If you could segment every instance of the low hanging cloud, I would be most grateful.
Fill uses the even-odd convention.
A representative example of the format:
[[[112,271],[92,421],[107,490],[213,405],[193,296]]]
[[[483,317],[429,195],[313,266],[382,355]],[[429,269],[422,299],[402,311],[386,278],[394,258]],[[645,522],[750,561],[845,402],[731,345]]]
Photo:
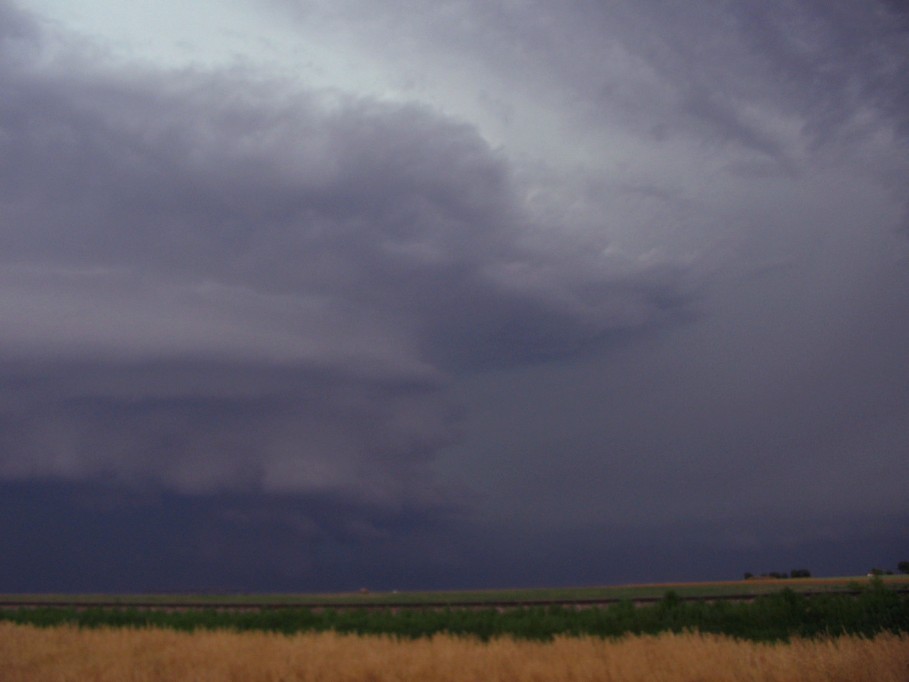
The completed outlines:
[[[17,479],[51,477],[146,483],[187,491],[231,489],[342,493],[387,503],[437,495],[426,467],[435,452],[458,439],[459,411],[444,391],[452,375],[564,356],[621,333],[655,324],[687,301],[678,271],[670,265],[609,256],[604,242],[585,237],[560,243],[551,226],[529,209],[506,160],[471,127],[419,105],[383,102],[333,91],[276,90],[244,72],[162,74],[130,67],[104,71],[85,64],[73,46],[55,46],[28,17],[4,3],[0,42],[0,403],[0,476]]]
[[[905,8],[888,0],[744,0],[695,6],[648,2],[333,0],[124,4],[121,23],[87,5],[74,12],[49,2],[45,20],[9,0],[0,0],[0,514],[0,545],[9,548],[0,581],[22,591],[181,589],[202,585],[271,590],[458,587],[718,578],[798,565],[839,576],[895,563],[906,538],[909,243],[906,239],[909,30]]]

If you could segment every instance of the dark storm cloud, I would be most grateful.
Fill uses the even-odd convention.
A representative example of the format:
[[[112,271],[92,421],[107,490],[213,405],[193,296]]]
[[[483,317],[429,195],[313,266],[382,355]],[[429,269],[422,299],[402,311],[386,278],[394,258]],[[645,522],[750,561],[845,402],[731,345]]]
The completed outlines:
[[[667,111],[669,118],[691,118],[717,134],[774,157],[787,152],[768,129],[762,130],[761,108],[771,108],[782,114],[800,116],[806,124],[803,132],[823,141],[853,121],[858,109],[872,107],[876,112],[906,125],[905,90],[899,86],[898,74],[906,68],[909,34],[897,27],[896,17],[880,4],[842,3],[731,2],[696,8],[650,5],[650,11],[635,12],[623,27],[629,29],[623,44],[640,55],[663,77],[662,90],[675,91],[676,112]]]
[[[677,535],[673,520],[714,519],[726,549],[745,537],[769,551],[779,551],[765,527],[783,527],[791,515],[804,519],[791,546],[819,547],[834,515],[837,538],[861,536],[861,514],[905,514],[906,440],[907,370],[901,349],[909,345],[909,262],[904,234],[909,169],[906,152],[908,37],[904,13],[892,4],[736,2],[688,5],[657,3],[386,3],[365,22],[356,22],[366,3],[277,2],[298,12],[300,24],[346,36],[405,71],[415,54],[430,55],[437,79],[490,111],[506,139],[521,140],[521,121],[538,123],[537,109],[556,112],[565,145],[556,152],[541,144],[550,165],[539,184],[569,194],[583,230],[615,237],[616,249],[686,264],[686,275],[698,283],[700,318],[657,337],[637,338],[617,354],[512,370],[458,384],[470,412],[465,443],[448,458],[449,468],[486,491],[481,513],[508,525],[511,532],[552,527],[555,534],[600,518],[605,543],[623,534],[612,524],[658,528],[652,538]],[[432,93],[435,82],[413,78],[413,89]]]
[[[275,2],[254,5],[264,22],[295,17],[300,45],[314,45],[313,58],[340,82],[323,90],[271,77],[251,64],[207,72],[121,65],[0,0],[0,476],[0,539],[28,564],[39,563],[43,537],[87,576],[99,562],[86,547],[126,548],[96,584],[44,567],[42,576],[0,561],[0,573],[22,589],[170,587],[126,556],[168,557],[159,574],[181,584],[265,589],[503,585],[717,577],[806,565],[817,572],[858,572],[904,559],[909,401],[909,249],[906,242],[907,24],[899,3],[740,1],[681,6],[652,2]]]
[[[6,549],[0,567],[0,580],[5,592],[110,592],[278,590],[291,592],[325,590],[353,591],[366,585],[388,589],[426,586],[440,567],[458,558],[441,544],[432,549],[432,538],[451,530],[444,505],[408,505],[398,508],[358,503],[337,495],[276,495],[221,493],[208,495],[128,491],[91,483],[3,481],[0,485],[0,541]],[[424,557],[420,563],[411,560],[419,553]]]
[[[861,575],[873,565],[893,566],[904,556],[899,550],[908,540],[906,515],[851,518],[795,519],[731,541],[727,523],[675,523],[667,527],[629,528],[621,524],[529,532],[522,528],[503,537],[486,527],[450,523],[439,510],[355,508],[347,500],[232,494],[206,496],[173,494],[127,495],[88,484],[71,485],[4,482],[0,484],[0,540],[6,550],[0,566],[0,582],[7,592],[252,591],[353,591],[365,586],[375,590],[474,589],[478,586],[518,587],[598,585],[610,581],[731,579],[747,571],[756,573],[808,567],[817,575]],[[816,523],[822,533],[805,531]]]
[[[888,2],[802,3],[737,1],[691,6],[644,2],[493,3],[469,1],[416,5],[405,0],[384,2],[379,10],[358,0],[335,2],[273,0],[311,36],[329,35],[360,53],[354,64],[386,63],[402,89],[416,97],[457,101],[486,113],[488,127],[517,149],[513,162],[530,178],[538,196],[554,195],[558,214],[586,204],[573,219],[589,231],[609,235],[617,246],[676,262],[694,254],[699,269],[727,263],[741,223],[750,219],[735,195],[758,194],[757,187],[733,186],[735,180],[813,178],[835,166],[854,166],[846,174],[873,175],[909,213],[903,187],[909,181],[904,154],[908,106],[902,75],[909,67],[909,36],[903,11]],[[663,199],[632,193],[631,186],[661,186]],[[540,172],[525,148],[537,143],[547,171]],[[727,207],[710,195],[711,191],[731,198]]]
[[[9,36],[37,35],[26,19],[5,6],[21,28],[4,34],[0,106],[0,286],[0,353],[3,359],[2,474],[16,478],[56,476],[158,484],[196,492],[229,488],[341,492],[390,503],[439,496],[425,468],[436,450],[458,438],[458,412],[442,391],[452,372],[558,357],[619,331],[659,321],[661,310],[683,303],[671,270],[607,262],[597,241],[555,244],[534,237],[542,226],[521,206],[505,162],[471,128],[418,105],[381,103],[336,92],[284,92],[245,73],[202,74],[99,70],[59,55],[36,65],[14,58]]]

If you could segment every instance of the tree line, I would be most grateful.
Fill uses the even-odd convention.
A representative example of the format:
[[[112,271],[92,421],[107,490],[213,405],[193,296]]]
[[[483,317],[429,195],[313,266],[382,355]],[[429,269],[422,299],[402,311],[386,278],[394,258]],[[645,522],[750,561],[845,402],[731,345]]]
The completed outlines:
[[[756,575],[750,572],[745,572],[744,575],[745,580],[764,578],[782,579],[791,578],[807,578],[811,577],[811,571],[807,569],[793,569],[789,573],[773,571]],[[873,567],[868,572],[868,576],[873,576],[894,575],[894,571],[877,567]],[[897,565],[897,572],[904,574],[909,574],[909,561],[900,561]]]
[[[756,575],[750,572],[745,572],[744,577],[747,580],[763,578],[785,579],[788,578],[807,578],[811,577],[811,571],[807,569],[794,569],[789,572],[790,573],[773,571]]]

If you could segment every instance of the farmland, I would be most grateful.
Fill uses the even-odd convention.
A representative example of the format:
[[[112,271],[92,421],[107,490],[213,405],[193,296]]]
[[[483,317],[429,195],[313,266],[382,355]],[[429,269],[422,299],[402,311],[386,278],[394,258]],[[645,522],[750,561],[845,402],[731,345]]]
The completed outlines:
[[[690,633],[636,636],[612,640],[586,637],[561,637],[547,643],[500,638],[488,642],[444,635],[409,642],[386,636],[353,636],[334,633],[313,633],[288,636],[263,633],[199,632],[191,634],[159,629],[81,629],[70,626],[47,628],[0,623],[0,671],[5,682],[61,681],[66,682],[113,682],[127,679],[148,682],[190,679],[203,681],[240,680],[255,682],[268,680],[406,682],[561,680],[588,681],[741,682],[904,682],[909,660],[909,635],[882,634],[872,639],[856,637],[793,641],[785,645],[747,642],[721,636]]]
[[[562,636],[614,637],[694,630],[758,641],[785,641],[791,638],[851,634],[871,637],[883,632],[909,632],[909,593],[896,590],[901,584],[876,580],[851,585],[855,590],[794,590],[790,585],[776,585],[774,590],[750,595],[729,591],[691,594],[664,588],[663,597],[648,597],[651,585],[643,595],[631,588],[630,597],[609,601],[573,598],[558,600],[527,599],[524,593],[507,601],[501,593],[488,593],[486,600],[443,601],[437,596],[411,595],[412,601],[385,602],[340,600],[311,603],[287,598],[282,601],[140,601],[56,600],[8,603],[0,612],[0,620],[42,626],[74,625],[82,627],[158,627],[189,631],[223,629],[238,631],[267,631],[288,634],[329,631],[360,635],[390,635],[410,639],[427,638],[442,634],[473,637],[485,640],[503,636],[546,641]],[[690,590],[715,590],[717,586],[701,585]]]
[[[683,599],[744,599],[778,592],[787,588],[799,593],[830,593],[853,592],[869,584],[867,576],[850,577],[780,579],[678,583],[663,583],[615,586],[419,592],[354,592],[327,594],[259,594],[237,593],[146,593],[119,595],[97,594],[0,594],[0,607],[12,605],[84,606],[105,605],[180,607],[243,608],[310,608],[325,607],[344,608],[494,605],[610,604],[625,601],[644,603],[660,600],[670,590]],[[894,590],[909,590],[909,575],[879,577],[880,583]]]
[[[648,585],[607,588],[436,593],[305,595],[8,595],[0,600],[0,680],[67,680],[93,682],[127,679],[148,681],[182,679],[209,680],[398,680],[604,680],[795,681],[904,682],[909,662],[909,581],[898,576],[881,579],[844,579]]]

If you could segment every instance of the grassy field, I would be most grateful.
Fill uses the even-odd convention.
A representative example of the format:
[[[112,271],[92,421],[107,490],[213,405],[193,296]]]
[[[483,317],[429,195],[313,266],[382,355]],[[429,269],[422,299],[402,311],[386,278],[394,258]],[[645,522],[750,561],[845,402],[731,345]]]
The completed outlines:
[[[42,602],[48,606],[0,609],[0,681],[92,682],[192,679],[201,682],[279,680],[396,682],[447,680],[522,680],[727,682],[906,682],[909,678],[909,594],[909,577],[889,577],[872,581],[865,578],[807,579],[625,586],[604,588],[389,594],[289,595],[10,595],[6,600]],[[128,606],[139,603],[235,603],[283,605],[282,609],[141,609]],[[366,604],[473,604],[477,608],[365,609]],[[533,602],[597,600],[623,600],[607,607],[541,606]],[[684,597],[709,597],[753,594],[754,601],[684,601]],[[363,602],[363,609],[332,609],[331,604]],[[289,608],[300,603],[321,604],[323,608]],[[119,602],[118,608],[91,608],[101,603]],[[660,601],[635,605],[632,601],[653,597]],[[863,587],[858,597],[841,593]]]
[[[516,682],[520,680],[626,682],[905,682],[909,665],[909,635],[884,634],[871,639],[851,637],[815,640],[796,640],[786,644],[749,643],[720,636],[687,633],[629,637],[616,640],[589,638],[561,638],[545,643],[498,638],[489,642],[444,636],[406,642],[389,637],[359,637],[328,633],[287,636],[259,633],[199,632],[190,634],[164,630],[45,628],[0,623],[0,677],[6,682],[146,682],[192,680],[201,682],[242,681],[372,682],[447,681]]]
[[[0,608],[0,621],[47,627],[69,625],[91,628],[115,627],[136,628],[156,627],[187,631],[228,630],[239,632],[265,631],[286,634],[333,631],[341,634],[386,635],[409,639],[428,638],[442,634],[474,637],[486,640],[505,637],[545,641],[564,636],[613,638],[630,634],[695,631],[758,641],[787,641],[793,638],[850,635],[872,637],[882,633],[909,633],[909,593],[900,593],[880,581],[871,581],[857,595],[831,592],[808,596],[787,588],[746,600],[686,600],[671,590],[654,603],[635,603],[628,600],[592,607],[575,603],[546,605],[506,602],[507,606],[494,606],[491,602],[455,607],[390,608],[386,607],[337,608],[333,607],[239,608],[232,607],[182,608],[178,606],[149,608],[120,603],[113,607],[84,604],[77,607],[59,604]]]
[[[407,592],[357,592],[326,594],[167,593],[141,594],[0,594],[0,603],[23,602],[55,604],[82,604],[103,603],[142,604],[165,603],[220,604],[224,603],[293,605],[298,604],[328,605],[345,603],[372,604],[474,603],[478,604],[507,602],[522,603],[561,601],[660,599],[670,590],[684,598],[721,597],[731,595],[748,595],[755,596],[776,592],[788,588],[798,592],[842,592],[870,583],[867,576],[850,577],[774,579],[685,583],[664,583],[616,586],[467,591]],[[882,584],[892,588],[909,590],[909,575],[881,577]]]

